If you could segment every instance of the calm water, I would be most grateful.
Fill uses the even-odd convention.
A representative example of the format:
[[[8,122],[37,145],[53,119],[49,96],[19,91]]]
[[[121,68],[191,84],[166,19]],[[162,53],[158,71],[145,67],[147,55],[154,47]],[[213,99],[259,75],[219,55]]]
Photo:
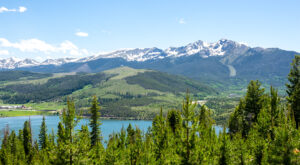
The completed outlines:
[[[114,132],[119,132],[123,126],[126,130],[130,122],[132,124],[131,125],[139,127],[142,131],[146,132],[148,128],[152,125],[152,121],[138,120],[101,120],[102,126],[101,124],[101,129],[102,135],[104,140],[108,140],[110,134]],[[23,125],[25,121],[29,119],[28,115],[27,117],[14,117],[0,118],[0,131],[1,139],[3,136],[3,129],[8,125],[10,130],[15,130],[18,134],[18,130],[23,128]],[[34,138],[38,138],[39,130],[40,132],[40,127],[42,120],[42,116],[31,116],[30,119],[33,132],[33,136]],[[46,116],[46,124],[48,129],[48,133],[51,133],[53,128],[54,132],[56,134],[58,122],[60,121],[59,116]],[[78,131],[81,127],[81,125],[84,125],[89,123],[89,119],[85,118],[81,119],[76,128]],[[215,128],[217,133],[218,133],[223,129],[220,127],[216,126]]]
[[[119,132],[124,125],[125,130],[126,129],[130,123],[134,126],[138,126],[142,131],[146,132],[148,128],[152,125],[152,121],[136,120],[101,120],[102,125],[100,126],[102,134],[104,140],[108,140],[109,135],[114,132]],[[29,119],[28,115],[27,117],[14,117],[0,118],[0,129],[1,139],[3,135],[3,130],[8,124],[10,130],[15,130],[17,134],[19,129],[22,129],[23,127],[24,122]],[[40,127],[42,120],[42,116],[30,116],[31,124],[34,138],[38,138],[39,130],[40,132]],[[46,116],[46,124],[48,129],[48,133],[51,133],[53,128],[55,134],[57,131],[57,127],[59,120],[60,122],[59,116]],[[89,119],[85,118],[83,120],[82,118],[76,127],[78,131],[81,127],[81,125],[89,124]]]

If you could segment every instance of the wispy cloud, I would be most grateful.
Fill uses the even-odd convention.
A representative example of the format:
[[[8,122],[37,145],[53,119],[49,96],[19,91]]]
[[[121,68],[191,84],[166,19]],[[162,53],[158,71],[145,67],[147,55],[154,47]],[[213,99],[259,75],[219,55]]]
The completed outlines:
[[[186,24],[186,22],[184,18],[180,18],[178,21],[179,24]]]
[[[18,12],[22,13],[28,10],[27,9],[27,8],[23,6],[21,6],[17,9],[13,8],[14,9],[9,9],[5,7],[1,6],[3,7],[0,7],[0,13],[9,12]]]
[[[77,32],[74,34],[80,37],[88,37],[88,33],[84,32]]]
[[[76,46],[76,45],[69,41],[68,40],[64,41],[58,45],[54,45],[47,43],[44,41],[37,39],[32,39],[22,40],[18,42],[11,42],[8,40],[4,38],[0,38],[0,47],[10,48],[14,48],[19,50],[23,52],[41,52],[46,54],[53,53],[60,53],[77,56],[86,55],[90,54],[89,53],[86,49],[81,49]]]
[[[0,55],[9,55],[9,51],[7,50],[0,50]]]

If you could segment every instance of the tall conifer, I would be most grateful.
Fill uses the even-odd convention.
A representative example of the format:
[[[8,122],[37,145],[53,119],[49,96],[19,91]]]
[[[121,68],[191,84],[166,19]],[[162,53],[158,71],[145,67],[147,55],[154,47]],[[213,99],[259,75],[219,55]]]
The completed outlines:
[[[92,106],[90,108],[91,117],[90,120],[90,124],[89,124],[92,130],[91,133],[91,145],[94,146],[98,143],[102,142],[101,141],[101,135],[100,126],[101,124],[99,120],[100,116],[100,111],[99,113],[100,107],[96,96],[93,97]]]
[[[287,86],[288,101],[291,105],[292,112],[294,113],[294,118],[296,123],[296,127],[298,128],[300,123],[299,124],[300,120],[300,55],[296,55],[291,65],[292,66],[290,72],[288,76],[289,83],[285,85]]]
[[[40,128],[39,141],[39,146],[43,149],[45,149],[46,148],[48,143],[47,128],[45,121],[45,116],[43,116],[42,123]]]

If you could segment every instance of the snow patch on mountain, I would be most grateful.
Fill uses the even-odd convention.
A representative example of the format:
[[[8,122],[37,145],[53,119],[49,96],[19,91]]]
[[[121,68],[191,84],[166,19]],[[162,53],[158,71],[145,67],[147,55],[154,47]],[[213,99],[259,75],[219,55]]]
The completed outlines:
[[[136,61],[141,62],[149,60],[160,59],[164,58],[165,56],[163,50],[159,49],[154,47],[155,48],[145,48],[139,49],[141,48],[131,49],[124,49],[111,52],[110,53],[100,54],[92,58],[88,59],[89,61],[98,59],[103,58],[122,58],[128,61]]]
[[[61,65],[67,63],[73,62],[77,62],[79,60],[76,58],[61,58],[57,59],[48,59],[44,61],[41,63],[39,64],[42,65]]]
[[[34,66],[39,64],[40,63],[32,59],[25,59],[23,60],[15,57],[11,57],[11,58],[4,59],[0,59],[0,68],[7,69],[12,69],[21,67],[25,67]]]
[[[96,55],[82,58],[66,58],[52,59],[48,59],[42,62],[38,62],[34,60],[30,59],[24,59],[24,60],[12,57],[7,59],[0,59],[0,69],[11,69],[23,67],[28,67],[42,65],[60,65],[68,63],[82,63],[86,62],[100,59],[105,58],[121,58],[128,61],[133,61],[142,62],[150,60],[163,59],[167,57],[177,58],[178,57],[187,56],[198,55],[203,58],[207,58],[211,56],[224,56],[226,59],[226,54],[236,54],[237,56],[242,52],[246,51],[249,47],[244,44],[225,39],[222,39],[214,43],[204,42],[200,40],[189,44],[185,46],[177,47],[170,47],[164,50],[155,47],[151,48],[145,48],[123,49],[106,53],[100,53]],[[223,63],[227,63],[226,61]]]

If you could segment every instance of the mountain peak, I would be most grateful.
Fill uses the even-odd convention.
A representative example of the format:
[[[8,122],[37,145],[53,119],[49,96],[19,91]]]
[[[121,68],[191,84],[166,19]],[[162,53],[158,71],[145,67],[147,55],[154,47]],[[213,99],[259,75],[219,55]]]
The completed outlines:
[[[95,60],[103,58],[120,58],[128,61],[145,62],[143,61],[163,59],[168,57],[175,58],[184,56],[188,56],[197,55],[203,58],[206,58],[212,56],[223,56],[230,52],[241,52],[238,50],[246,50],[248,47],[244,44],[239,43],[234,41],[223,38],[216,42],[212,43],[205,42],[201,40],[188,44],[184,46],[176,47],[170,47],[164,50],[160,49],[156,47],[148,48],[130,48],[117,50],[110,52],[104,53],[100,53],[94,56],[91,56],[78,59],[74,58],[68,58],[48,59],[42,62],[38,62],[31,59],[27,59],[23,60],[18,58],[13,57],[6,59],[0,60],[0,68],[5,69],[12,69],[22,67],[34,66],[43,65],[61,65],[67,63],[81,63]]]

